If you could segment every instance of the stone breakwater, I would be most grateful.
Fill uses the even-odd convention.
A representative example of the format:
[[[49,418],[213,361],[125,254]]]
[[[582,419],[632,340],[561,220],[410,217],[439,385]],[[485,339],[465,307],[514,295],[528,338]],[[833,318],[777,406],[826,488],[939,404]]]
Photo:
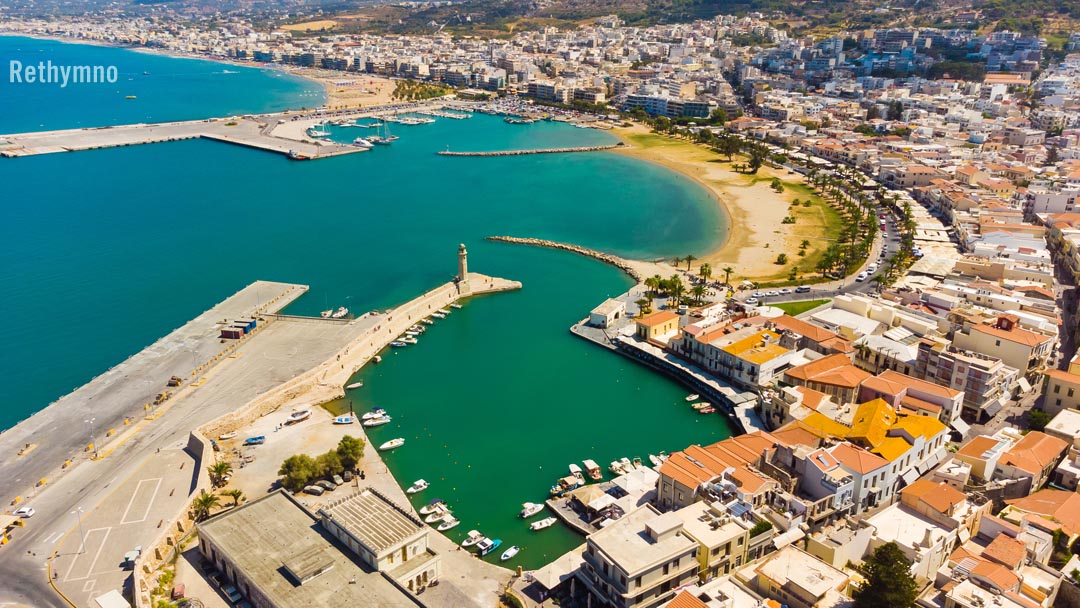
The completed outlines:
[[[436,152],[439,156],[478,157],[515,156],[525,155],[603,151],[627,147],[621,142],[617,144],[596,146],[552,148],[544,149],[476,152],[455,152],[447,150]]]
[[[549,248],[567,251],[595,259],[614,266],[624,271],[637,282],[642,282],[645,277],[640,271],[639,264],[614,255],[576,245],[537,238],[526,238],[506,236],[491,236],[486,239],[490,241],[502,242]]]

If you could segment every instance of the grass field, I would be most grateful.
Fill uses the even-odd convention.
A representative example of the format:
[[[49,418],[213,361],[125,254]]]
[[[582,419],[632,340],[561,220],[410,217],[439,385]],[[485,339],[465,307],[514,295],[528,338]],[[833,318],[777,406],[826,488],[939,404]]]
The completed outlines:
[[[828,299],[819,299],[813,300],[797,302],[791,302],[772,304],[768,304],[785,311],[789,316],[796,316],[831,301]]]

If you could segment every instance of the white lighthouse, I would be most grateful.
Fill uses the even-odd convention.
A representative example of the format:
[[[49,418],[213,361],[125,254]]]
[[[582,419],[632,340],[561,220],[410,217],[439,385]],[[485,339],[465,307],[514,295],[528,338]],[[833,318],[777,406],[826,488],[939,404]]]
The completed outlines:
[[[457,279],[460,284],[467,284],[468,279],[467,256],[466,246],[464,244],[460,244],[458,252],[458,270]]]

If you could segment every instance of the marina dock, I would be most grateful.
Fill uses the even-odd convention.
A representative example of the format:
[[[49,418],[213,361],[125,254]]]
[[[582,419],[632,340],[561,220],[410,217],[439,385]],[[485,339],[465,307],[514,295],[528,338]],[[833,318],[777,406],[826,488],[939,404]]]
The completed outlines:
[[[569,147],[526,150],[493,151],[481,152],[455,152],[448,150],[436,152],[442,156],[475,157],[518,156],[524,155],[586,152],[605,151],[614,149],[625,148],[624,144],[620,142],[616,144],[599,146]]]

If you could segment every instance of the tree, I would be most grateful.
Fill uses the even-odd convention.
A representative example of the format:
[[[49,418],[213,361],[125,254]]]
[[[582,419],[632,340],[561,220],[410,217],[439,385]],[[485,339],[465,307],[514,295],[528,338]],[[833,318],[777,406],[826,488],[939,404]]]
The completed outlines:
[[[782,253],[778,255],[776,260],[776,264],[781,265],[787,264],[788,258],[787,254],[783,253]]]
[[[1060,156],[1059,151],[1057,146],[1050,146],[1047,150],[1047,154],[1046,159],[1044,163],[1045,166],[1051,166],[1055,164],[1060,161]]]
[[[651,307],[652,301],[646,298],[642,298],[635,301],[635,304],[639,307],[641,315],[649,314],[651,311]]]
[[[337,454],[344,469],[352,470],[361,459],[365,444],[363,440],[345,434],[339,442],[337,449]]]
[[[711,123],[721,125],[725,123],[727,118],[725,110],[721,108],[717,108],[712,111],[709,119]]]
[[[647,287],[654,296],[658,293],[660,282],[662,280],[660,276],[658,275],[651,277],[647,277],[644,281],[645,286]]]
[[[208,493],[203,489],[200,494],[193,500],[192,509],[194,516],[194,520],[198,522],[202,521],[209,517],[210,510],[219,505],[220,501],[219,497],[212,493]]]
[[[724,282],[726,285],[730,285],[729,279],[732,272],[734,272],[734,268],[730,266],[725,266],[722,270],[725,274],[725,278]]]
[[[215,487],[219,487],[225,485],[225,478],[231,474],[232,468],[228,462],[221,461],[223,462],[217,462],[207,468],[211,481],[211,484]]]
[[[857,608],[909,608],[914,606],[918,591],[915,578],[909,571],[910,564],[896,543],[890,542],[880,546],[860,565],[855,568],[865,580],[856,587],[852,595]]]
[[[691,254],[686,255],[683,259],[687,264],[687,269],[689,273],[690,269],[690,268],[692,261],[696,260],[697,258]]]
[[[685,289],[685,288],[679,275],[675,274],[669,279],[668,284],[669,299],[670,299],[677,305]]]
[[[704,284],[698,283],[692,287],[691,292],[695,299],[696,305],[701,305],[704,298],[703,298],[706,292],[706,288]]]
[[[699,274],[703,280],[707,281],[711,278],[712,274],[712,270],[711,265],[707,263],[702,263],[699,268]]]
[[[771,181],[770,188],[778,193],[782,193],[784,190],[784,186],[779,178],[774,177]],[[793,203],[793,205],[799,203]]]
[[[238,506],[240,502],[244,499],[244,493],[239,489],[233,489],[223,492],[223,495],[228,496],[233,499],[233,507]]]
[[[336,450],[332,450],[320,455],[315,458],[315,467],[318,477],[329,477],[341,473],[344,469],[341,459]]]
[[[1028,412],[1028,422],[1031,429],[1037,431],[1043,431],[1052,418],[1047,412],[1037,409],[1033,409]]]
[[[317,470],[315,460],[305,454],[291,456],[284,461],[278,472],[282,476],[281,485],[288,490],[295,492],[300,490],[307,485],[309,481],[317,476]]]

